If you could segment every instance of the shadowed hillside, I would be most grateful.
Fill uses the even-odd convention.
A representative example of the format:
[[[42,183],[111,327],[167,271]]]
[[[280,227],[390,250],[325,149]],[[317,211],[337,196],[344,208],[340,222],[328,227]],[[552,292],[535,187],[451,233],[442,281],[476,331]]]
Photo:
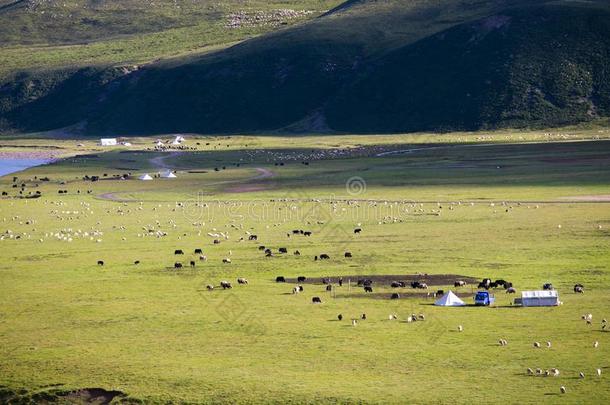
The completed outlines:
[[[42,73],[35,71],[20,74],[15,81],[0,87],[0,126],[25,130],[44,130],[85,123],[90,132],[148,133],[189,132],[313,131],[386,132],[520,126],[548,126],[570,124],[608,115],[610,93],[608,75],[610,31],[608,5],[600,3],[498,1],[488,2],[441,0],[404,2],[352,1],[309,23],[257,38],[212,54],[162,61],[146,66],[57,70]]]

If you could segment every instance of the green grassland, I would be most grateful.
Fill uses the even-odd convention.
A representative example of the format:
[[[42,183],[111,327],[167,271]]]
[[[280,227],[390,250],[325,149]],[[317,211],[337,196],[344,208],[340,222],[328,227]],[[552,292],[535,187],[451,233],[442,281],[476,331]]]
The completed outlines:
[[[610,194],[609,149],[604,128],[591,131],[572,129],[552,134],[507,132],[378,137],[358,136],[280,138],[260,136],[189,138],[186,142],[199,150],[175,155],[144,150],[151,140],[133,139],[134,150],[102,151],[91,142],[77,148],[73,139],[56,143],[69,158],[17,174],[27,191],[42,191],[41,199],[19,199],[11,175],[0,178],[0,190],[9,192],[0,202],[3,238],[0,242],[0,383],[3,402],[17,391],[24,402],[38,394],[94,387],[119,390],[129,395],[124,402],[193,403],[532,403],[605,403],[609,401],[610,335],[599,328],[610,307],[610,209],[600,196]],[[509,305],[514,297],[496,289],[497,305],[493,308],[439,308],[418,291],[375,284],[373,295],[366,295],[354,282],[365,275],[455,274],[460,276],[503,278],[513,282],[519,292],[553,282],[564,305],[553,308],[517,308]],[[323,284],[306,284],[304,293],[291,295],[292,284],[274,283],[275,276],[351,277],[352,282],[327,293]],[[157,172],[159,159],[177,171],[178,179],[112,180],[113,174]],[[526,368],[560,368],[560,377],[528,377]],[[266,258],[257,246],[287,247],[290,254]],[[221,280],[233,281],[233,290],[206,291],[206,284],[218,285]],[[197,268],[171,269],[175,261],[187,262],[195,259]],[[366,189],[345,187],[356,175],[366,183]],[[49,145],[49,139],[22,139],[21,145]],[[469,304],[475,285],[457,289]],[[410,313],[425,314],[424,322],[404,323]],[[222,232],[230,237],[215,245],[208,233]],[[374,156],[395,149],[426,148],[408,153]],[[109,175],[96,183],[82,181],[82,175]],[[313,236],[287,235],[294,229],[312,230]],[[191,254],[196,247],[205,250],[206,263]],[[576,282],[586,285],[585,295],[571,292]],[[534,349],[531,343],[552,341],[552,348]],[[11,151],[20,150],[18,139],[5,139]],[[165,231],[166,237],[144,236],[149,229]],[[594,314],[591,327],[580,319],[585,312]],[[329,253],[329,261],[313,261],[313,255]],[[248,286],[237,285],[236,277],[247,277]],[[368,317],[352,328],[350,318]],[[399,291],[402,298],[390,301],[389,293]],[[185,249],[185,257],[173,256],[176,248]],[[322,297],[322,305],[311,304],[312,296]],[[248,241],[248,232],[258,235],[259,241]],[[507,348],[497,345],[501,337],[509,342]],[[260,169],[271,171],[273,176],[260,176]],[[398,314],[399,320],[389,321],[388,314]],[[353,253],[353,259],[343,258],[345,250]],[[595,202],[577,199],[598,196]],[[337,149],[351,149],[339,157]],[[56,232],[73,241],[57,239]],[[89,152],[93,157],[73,156]]]

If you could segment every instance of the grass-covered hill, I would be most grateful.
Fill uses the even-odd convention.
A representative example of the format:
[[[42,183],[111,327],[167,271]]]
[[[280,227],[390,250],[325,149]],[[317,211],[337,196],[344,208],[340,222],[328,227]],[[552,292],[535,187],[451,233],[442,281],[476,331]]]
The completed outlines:
[[[218,47],[248,35],[257,37],[214,52],[204,46],[183,52],[188,55],[175,58],[162,57],[172,41],[158,47],[162,58],[152,63],[133,63],[140,58],[112,58],[89,64],[77,63],[42,70],[32,67],[11,69],[0,89],[0,127],[27,131],[53,129],[79,124],[90,133],[241,132],[277,130],[296,131],[396,132],[401,131],[467,129],[509,126],[549,126],[575,123],[610,115],[610,7],[606,2],[526,1],[362,1],[326,2],[316,9],[315,2],[289,2],[292,9],[315,9],[319,18],[297,17],[309,21],[289,27],[268,27],[265,35],[243,32],[264,28],[241,27],[213,36]],[[190,14],[178,12],[172,24],[188,26]],[[101,40],[93,45],[112,43],[116,40]],[[167,35],[154,33],[135,36]]]

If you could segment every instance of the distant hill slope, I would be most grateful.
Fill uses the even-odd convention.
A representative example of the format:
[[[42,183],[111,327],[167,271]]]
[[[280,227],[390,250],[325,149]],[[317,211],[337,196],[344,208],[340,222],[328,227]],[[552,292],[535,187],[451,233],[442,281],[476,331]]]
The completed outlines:
[[[243,132],[276,130],[374,132],[467,129],[509,126],[549,126],[573,123],[610,115],[610,6],[605,2],[489,1],[370,1],[348,2],[316,21],[260,37],[210,55],[163,61],[142,67],[94,67],[23,73],[0,88],[0,126],[22,130],[46,130],[85,122],[89,133],[151,134],[173,132]]]

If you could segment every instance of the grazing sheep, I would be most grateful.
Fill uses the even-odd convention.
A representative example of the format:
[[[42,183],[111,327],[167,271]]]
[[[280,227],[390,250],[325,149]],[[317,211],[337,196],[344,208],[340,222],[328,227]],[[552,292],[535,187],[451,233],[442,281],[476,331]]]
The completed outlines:
[[[552,346],[550,341],[547,341],[546,344],[547,348],[551,348],[551,346]]]
[[[529,375],[533,375],[534,373],[534,372],[531,368],[527,368],[527,374]]]
[[[601,376],[602,372],[602,371],[599,367],[596,371],[598,376]]]
[[[221,261],[224,263],[229,264],[231,263],[231,259],[229,258],[225,258]]]
[[[357,326],[357,321],[356,319],[352,319],[351,322],[353,327]]]
[[[320,298],[320,297],[315,296],[313,297],[312,298],[312,303],[317,304],[315,303],[320,303],[321,305],[322,301]]]
[[[567,393],[566,392],[566,390],[565,386],[561,386],[560,388],[560,392],[563,394]]]
[[[499,342],[500,346],[507,346],[508,343],[507,342],[505,339],[500,339]]]
[[[425,317],[423,313],[422,315],[421,312],[418,316],[418,320],[425,321]]]
[[[598,348],[599,344],[598,340],[597,342],[596,340],[593,345],[594,348]]]
[[[394,320],[398,319],[397,316],[398,315],[392,314],[389,315],[389,320]]]
[[[541,346],[539,342],[534,342],[533,345],[535,348],[540,348]]]
[[[573,289],[575,293],[584,293],[584,286],[581,284],[575,284]]]
[[[227,281],[221,281],[220,284],[223,289],[231,289],[232,287],[231,283]]]
[[[462,325],[458,325],[458,329],[457,327],[458,332],[463,332],[463,327]]]
[[[300,291],[301,290],[297,287],[293,287],[292,292],[292,294],[298,294]]]
[[[199,258],[200,261],[207,261],[207,257],[204,255],[200,255]]]
[[[585,378],[585,374],[582,372],[580,372],[579,375],[580,378],[583,379]]]
[[[560,374],[559,370],[556,368],[552,368],[550,371],[550,372],[554,377],[558,377]]]
[[[536,374],[538,375],[542,375],[543,373],[542,369],[538,368],[536,370]]]
[[[209,284],[206,286],[206,289],[210,291],[214,289],[214,286]]]
[[[412,316],[408,316],[406,321],[408,322],[406,323],[410,323],[414,321],[413,317]]]
[[[98,266],[104,266],[104,261],[100,260],[98,260],[97,263]]]
[[[248,285],[246,284],[248,284],[248,280],[245,278],[238,278],[237,280],[238,284]]]
[[[338,314],[337,318],[338,318],[339,321],[342,321],[343,317],[343,315],[342,314]]]

